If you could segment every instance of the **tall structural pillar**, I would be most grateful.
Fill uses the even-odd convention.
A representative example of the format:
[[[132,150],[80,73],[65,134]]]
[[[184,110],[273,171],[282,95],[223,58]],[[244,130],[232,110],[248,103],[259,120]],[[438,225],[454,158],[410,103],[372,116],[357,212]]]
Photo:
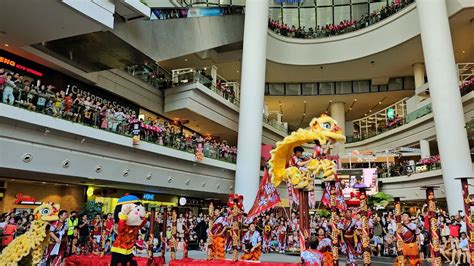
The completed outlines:
[[[344,102],[332,102],[330,106],[330,114],[332,118],[336,120],[339,126],[342,129],[342,133],[345,134],[345,104]],[[344,144],[340,143],[336,143],[334,148],[333,149],[332,154],[334,155],[344,153],[345,149],[344,148]]]
[[[417,7],[419,18],[425,65],[428,78],[438,146],[440,154],[443,176],[449,213],[453,215],[464,208],[460,181],[454,179],[458,177],[468,177],[472,175],[472,166],[467,134],[465,127],[464,113],[458,83],[451,35],[447,13],[446,0],[417,0]]]
[[[244,205],[246,212],[250,209],[256,196],[259,185],[260,178],[260,165],[262,134],[262,115],[264,107],[264,95],[267,39],[267,24],[269,8],[269,0],[246,0],[241,76],[241,84],[240,109],[238,135],[238,146],[236,172],[235,187],[235,193],[244,195]]]
[[[429,141],[427,140],[421,139],[420,141],[420,145],[421,157],[422,159],[429,158],[431,156],[430,152],[430,148]]]
[[[424,64],[422,63],[415,63],[413,66],[414,75],[415,89],[421,86],[425,83],[425,73]]]

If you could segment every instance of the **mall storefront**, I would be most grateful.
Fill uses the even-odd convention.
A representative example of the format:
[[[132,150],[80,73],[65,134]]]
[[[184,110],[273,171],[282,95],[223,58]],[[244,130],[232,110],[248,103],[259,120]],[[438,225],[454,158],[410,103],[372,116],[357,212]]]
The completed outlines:
[[[35,208],[44,202],[51,202],[60,204],[61,209],[69,211],[75,210],[79,211],[83,205],[85,192],[85,186],[65,184],[48,183],[39,181],[32,181],[8,179],[2,179],[0,183],[2,197],[0,203],[0,213],[15,211],[15,213],[26,211],[31,212]]]

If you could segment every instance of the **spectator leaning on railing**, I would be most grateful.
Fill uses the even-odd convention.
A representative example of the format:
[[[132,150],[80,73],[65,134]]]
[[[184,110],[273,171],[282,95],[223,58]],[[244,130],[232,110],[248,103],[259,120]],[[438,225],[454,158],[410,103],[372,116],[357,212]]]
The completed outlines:
[[[116,107],[91,100],[91,98],[73,93],[66,94],[63,90],[57,90],[53,85],[35,85],[18,74],[13,74],[0,67],[0,95],[2,95],[2,103],[21,107],[33,111],[60,118],[124,135],[130,135],[131,129],[131,124],[137,121],[137,117],[130,112],[126,112],[120,107]],[[185,133],[181,125],[173,125],[174,122],[161,119],[154,121],[151,118],[146,121],[141,121],[141,135],[144,140],[147,141],[188,152],[195,153],[196,151],[198,139],[205,139],[195,132],[191,132]],[[205,149],[204,153],[206,157],[232,162],[236,162],[236,147],[228,145],[226,141],[219,142],[211,137],[207,137],[204,144]],[[231,97],[230,92],[227,88],[223,87],[223,92],[227,97]]]

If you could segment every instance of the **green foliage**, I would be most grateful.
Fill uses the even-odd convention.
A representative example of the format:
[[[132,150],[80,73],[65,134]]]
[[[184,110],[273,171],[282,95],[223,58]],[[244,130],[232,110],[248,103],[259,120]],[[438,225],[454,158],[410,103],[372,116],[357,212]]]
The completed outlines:
[[[85,203],[83,205],[80,212],[81,215],[86,214],[91,218],[94,218],[97,214],[101,215],[102,213],[103,203],[97,202],[90,200],[92,201],[88,201]]]
[[[317,214],[322,217],[329,217],[331,216],[331,212],[329,210],[325,209],[318,209],[317,211],[316,209]]]
[[[389,194],[387,194],[383,192],[379,192],[373,195],[368,198],[368,206],[375,207],[384,208],[393,201],[393,196]]]

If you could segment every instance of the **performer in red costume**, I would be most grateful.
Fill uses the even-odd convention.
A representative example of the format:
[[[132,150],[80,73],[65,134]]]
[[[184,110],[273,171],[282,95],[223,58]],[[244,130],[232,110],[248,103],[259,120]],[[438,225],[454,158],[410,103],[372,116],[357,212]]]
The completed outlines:
[[[279,249],[279,253],[284,253],[286,248],[286,242],[287,228],[284,221],[281,221],[281,223],[277,229],[276,233],[278,236]]]
[[[345,216],[338,225],[341,232],[342,243],[341,247],[341,251],[347,255],[347,265],[353,266],[357,266],[356,256],[357,258],[356,243],[355,235],[357,229],[357,225],[356,221],[352,217],[352,211],[349,209],[345,211]]]
[[[272,237],[271,227],[268,222],[267,222],[264,227],[263,232],[263,238],[262,249],[264,253],[269,253],[270,251],[270,244]]]
[[[215,259],[224,259],[225,257],[225,241],[224,236],[227,230],[225,219],[219,214],[221,214],[219,209],[215,209],[215,213],[214,217],[216,217],[211,230],[212,240],[212,258]]]
[[[317,243],[317,250],[321,252],[323,254],[323,258],[324,264],[322,265],[330,265],[333,263],[332,248],[332,243],[331,239],[326,237],[324,228],[319,228],[318,230]]]
[[[146,212],[137,196],[128,195],[119,199],[114,214],[115,221],[118,222],[117,232],[117,236],[113,244],[111,251],[112,253],[111,266],[124,265],[136,266],[138,264],[133,260],[133,256],[132,252],[136,242],[140,228],[146,224]]]
[[[421,265],[419,249],[418,244],[419,243],[418,239],[420,232],[416,225],[410,221],[410,215],[405,212],[402,216],[402,230],[401,235],[397,234],[397,237],[402,238],[403,242],[402,248],[405,261],[403,265],[410,266],[416,266]],[[397,266],[399,265],[396,261],[395,265]]]

